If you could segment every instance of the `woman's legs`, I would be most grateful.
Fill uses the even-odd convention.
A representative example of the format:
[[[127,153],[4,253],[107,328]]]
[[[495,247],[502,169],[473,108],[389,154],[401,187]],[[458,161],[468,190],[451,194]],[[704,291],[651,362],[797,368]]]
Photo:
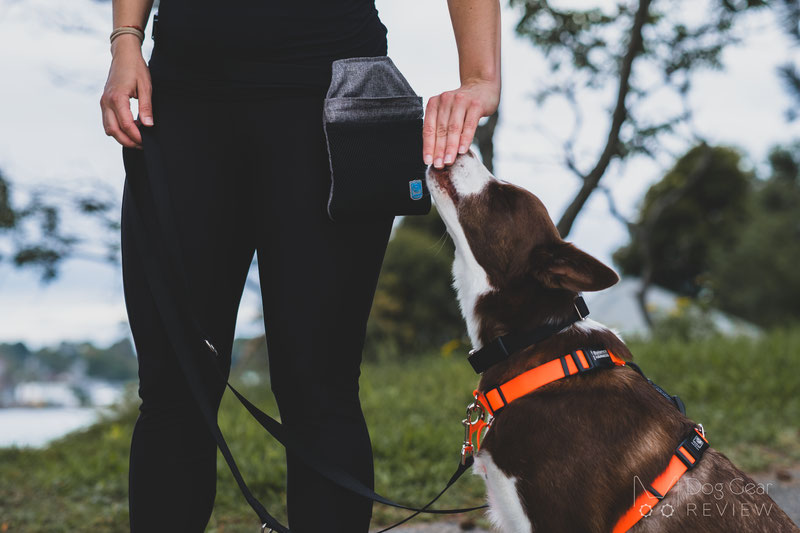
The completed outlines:
[[[246,111],[235,103],[192,100],[160,93],[157,87],[153,92],[156,136],[163,166],[154,177],[167,181],[194,311],[223,359],[221,367],[229,366],[236,315],[246,276],[254,252],[246,203],[249,197],[243,170],[235,166],[241,161],[238,118]],[[133,533],[185,532],[196,533],[204,531],[212,511],[216,487],[216,444],[200,414],[168,338],[152,296],[139,249],[148,236],[137,233],[131,220],[132,180],[149,180],[138,165],[127,169],[122,208],[122,261],[125,302],[139,362],[139,394],[142,400],[131,443],[129,479],[130,524]],[[136,205],[142,217],[153,221],[157,216],[150,204],[136,197]],[[220,387],[214,399],[217,406],[224,390]],[[133,151],[133,157],[145,157],[144,153]]]
[[[153,92],[158,148],[163,159],[158,178],[167,180],[184,263],[197,318],[228,366],[238,306],[254,247],[258,248],[272,385],[284,423],[318,445],[322,453],[368,485],[373,483],[371,444],[358,399],[358,377],[367,319],[393,217],[361,224],[333,223],[325,213],[330,177],[321,119],[322,96],[235,102],[187,99],[158,92]],[[139,362],[141,406],[131,445],[129,489],[132,533],[170,531],[193,533],[203,531],[213,508],[216,477],[216,445],[199,413],[155,307],[137,246],[142,239],[130,223],[131,180],[148,178],[129,171],[123,198],[122,243],[125,298]],[[290,455],[288,461],[289,520],[293,533],[367,532],[372,503],[326,481]],[[145,210],[141,215],[152,220],[157,214]]]
[[[256,184],[257,248],[272,389],[276,397],[283,422],[318,446],[321,453],[369,486],[373,484],[371,444],[359,402],[358,381],[366,324],[393,219],[389,216],[357,224],[333,222],[327,216],[326,207],[330,186],[330,171],[322,124],[322,97],[305,96],[252,104],[250,114],[252,135],[249,153],[253,154]],[[288,503],[289,525],[294,533],[367,533],[373,503],[332,484],[289,454],[288,461]]]

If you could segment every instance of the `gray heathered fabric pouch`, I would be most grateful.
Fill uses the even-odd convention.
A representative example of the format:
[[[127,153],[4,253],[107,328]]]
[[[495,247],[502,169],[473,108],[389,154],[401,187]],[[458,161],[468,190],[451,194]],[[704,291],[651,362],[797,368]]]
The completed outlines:
[[[332,65],[332,79],[324,103],[323,122],[328,148],[331,172],[331,187],[328,205],[329,218],[338,221],[358,221],[380,216],[424,214],[430,212],[431,202],[424,178],[426,166],[422,160],[422,131],[423,115],[422,98],[417,95],[388,56],[350,58],[334,61]]]

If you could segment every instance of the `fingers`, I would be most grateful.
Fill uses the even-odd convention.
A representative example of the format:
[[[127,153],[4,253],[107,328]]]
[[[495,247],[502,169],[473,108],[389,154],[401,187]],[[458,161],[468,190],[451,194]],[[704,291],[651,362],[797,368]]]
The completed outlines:
[[[435,168],[442,168],[444,165],[444,156],[446,141],[448,133],[450,115],[453,102],[453,93],[446,92],[439,95],[439,105],[437,111],[437,116],[435,130],[435,144],[433,152],[433,164]]]
[[[431,165],[433,162],[433,152],[435,145],[436,123],[438,111],[439,100],[439,96],[434,96],[429,99],[426,109],[423,127],[423,160],[426,165]]]
[[[103,106],[102,109],[104,130],[108,136],[111,136],[115,139],[122,145],[131,148],[140,148],[140,146],[126,135],[120,128],[113,110],[107,106]]]
[[[462,87],[458,90],[445,92],[430,99],[427,106],[423,128],[423,158],[426,164],[432,164],[436,168],[441,168],[454,162],[457,155],[466,153],[472,143],[480,118],[484,115],[480,95]]]
[[[460,143],[468,103],[468,96],[463,92],[455,92],[447,125],[447,136],[445,142],[443,163],[446,165],[452,163],[455,159],[456,154],[460,147]]]
[[[111,102],[111,107],[113,111],[119,128],[128,138],[132,140],[139,146],[142,142],[141,135],[134,121],[130,106],[130,98],[123,94],[117,93],[110,98]]]
[[[458,152],[460,154],[466,153],[471,145],[481,117],[482,115],[482,110],[480,104],[477,102],[472,102],[467,108],[460,137]]]
[[[139,115],[139,120],[146,126],[153,126],[152,98],[152,89],[150,84],[140,79],[137,83],[137,92]]]

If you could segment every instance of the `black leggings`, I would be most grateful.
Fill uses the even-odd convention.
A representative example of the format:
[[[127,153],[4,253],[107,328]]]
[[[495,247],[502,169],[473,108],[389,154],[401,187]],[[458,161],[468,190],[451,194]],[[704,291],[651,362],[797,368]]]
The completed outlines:
[[[371,444],[357,393],[366,324],[393,217],[356,224],[332,223],[325,212],[331,177],[322,126],[322,94],[280,93],[258,100],[193,98],[155,86],[153,92],[154,119],[163,167],[160,173],[167,181],[193,308],[229,370],[237,310],[253,255],[257,251],[272,388],[284,423],[326,443],[330,457],[370,487],[373,481]],[[145,179],[128,167],[122,205],[122,262],[125,302],[139,362],[140,413],[134,427],[130,453],[129,496],[131,530],[135,533],[203,532],[211,515],[216,491],[216,444],[196,406],[157,311],[136,243],[141,236],[130,221],[130,179]],[[288,517],[292,533],[367,532],[371,515],[372,503],[339,488],[288,455]],[[223,388],[213,402],[218,407]],[[157,216],[145,210],[143,218]]]

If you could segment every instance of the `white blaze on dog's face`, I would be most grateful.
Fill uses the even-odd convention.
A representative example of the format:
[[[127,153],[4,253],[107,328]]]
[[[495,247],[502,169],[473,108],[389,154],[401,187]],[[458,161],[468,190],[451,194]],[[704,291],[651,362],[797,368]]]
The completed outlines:
[[[562,240],[545,207],[537,197],[528,191],[494,177],[471,150],[458,158],[451,166],[438,170],[430,166],[425,178],[438,210],[455,244],[455,256],[453,265],[454,285],[473,347],[480,348],[494,330],[513,327],[515,318],[528,314],[528,319],[557,320],[557,316],[530,316],[531,304],[536,304],[542,313],[555,312],[565,301],[569,310],[576,292],[604,289],[619,280],[616,273],[595,259]]]
[[[480,163],[471,148],[464,156],[459,156],[450,168],[438,172],[434,167],[430,167],[426,176],[427,185],[434,199],[438,212],[455,244],[455,256],[452,268],[453,272],[453,282],[461,310],[466,322],[468,334],[475,350],[480,348],[477,318],[473,312],[478,297],[493,290],[486,273],[473,254],[464,231],[458,221],[457,202],[460,198],[479,193],[491,179],[495,179],[484,165]],[[450,175],[445,179],[441,179],[446,173]]]

